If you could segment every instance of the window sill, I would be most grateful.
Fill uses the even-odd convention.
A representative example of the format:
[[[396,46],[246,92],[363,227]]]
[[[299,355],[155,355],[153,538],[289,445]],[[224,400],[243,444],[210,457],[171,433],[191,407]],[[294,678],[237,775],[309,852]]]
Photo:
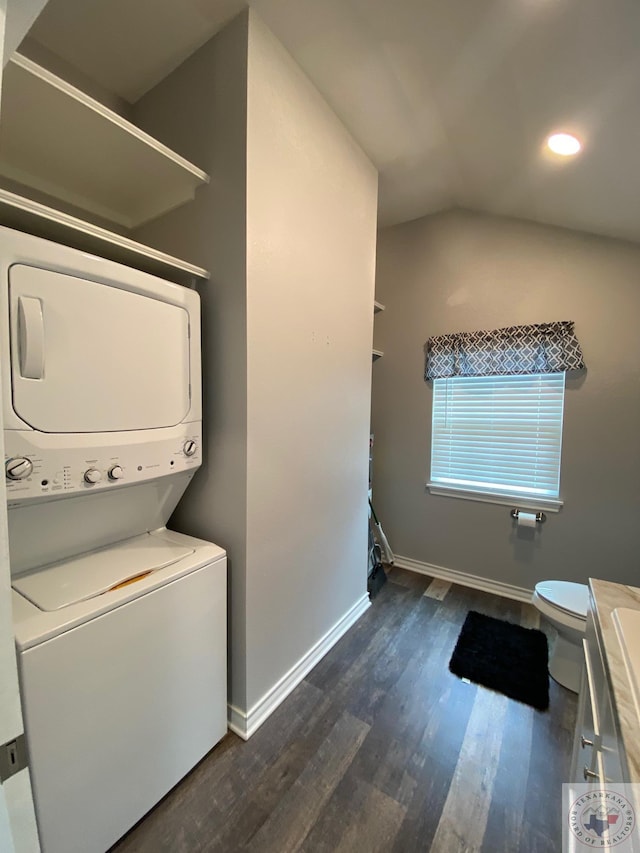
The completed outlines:
[[[563,505],[563,501],[558,499],[529,497],[524,495],[520,496],[494,492],[484,492],[465,490],[428,482],[427,487],[431,494],[475,501],[484,502],[513,507],[525,510],[544,510],[548,512],[559,512]]]

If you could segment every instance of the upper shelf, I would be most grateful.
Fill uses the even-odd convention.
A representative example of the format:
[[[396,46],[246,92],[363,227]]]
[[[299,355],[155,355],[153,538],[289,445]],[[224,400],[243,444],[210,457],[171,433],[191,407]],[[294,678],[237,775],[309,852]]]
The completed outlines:
[[[0,224],[26,232],[116,261],[182,284],[190,284],[194,278],[209,279],[207,270],[142,244],[98,226],[0,188]]]
[[[99,102],[21,54],[14,53],[4,71],[2,94],[2,121],[0,125],[0,174],[53,196],[130,229],[134,228],[192,199],[198,186],[209,181],[207,174]]]

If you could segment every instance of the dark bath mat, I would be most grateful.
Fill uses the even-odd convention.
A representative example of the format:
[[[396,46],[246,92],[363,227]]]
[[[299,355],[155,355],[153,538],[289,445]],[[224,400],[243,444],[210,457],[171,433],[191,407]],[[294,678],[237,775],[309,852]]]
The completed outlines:
[[[450,671],[454,674],[502,693],[511,698],[541,710],[546,710],[549,704],[548,648],[546,635],[540,630],[526,628],[470,610],[458,638],[449,666]]]

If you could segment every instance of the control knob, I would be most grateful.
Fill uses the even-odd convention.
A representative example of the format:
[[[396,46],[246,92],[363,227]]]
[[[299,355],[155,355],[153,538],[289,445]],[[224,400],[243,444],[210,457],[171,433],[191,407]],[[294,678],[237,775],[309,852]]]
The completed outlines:
[[[100,471],[94,468],[91,468],[86,470],[84,474],[84,481],[90,484],[95,484],[101,481],[102,475]]]
[[[193,440],[186,440],[183,446],[183,451],[186,456],[189,457],[193,456],[196,452],[197,448],[197,443]]]
[[[112,480],[116,480],[121,479],[124,475],[123,468],[119,465],[114,465],[108,472],[108,477]]]
[[[33,467],[31,460],[25,457],[17,457],[7,460],[5,465],[6,477],[11,480],[21,480],[26,478],[32,473]]]

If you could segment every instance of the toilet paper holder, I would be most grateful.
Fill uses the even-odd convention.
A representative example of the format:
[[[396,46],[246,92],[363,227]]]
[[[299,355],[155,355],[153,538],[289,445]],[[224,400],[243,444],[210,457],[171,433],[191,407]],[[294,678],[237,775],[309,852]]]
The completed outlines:
[[[536,522],[540,523],[544,523],[546,520],[546,513],[539,511],[535,515]],[[516,520],[517,520],[519,516],[520,510],[516,508],[513,508],[510,513],[511,517]]]

